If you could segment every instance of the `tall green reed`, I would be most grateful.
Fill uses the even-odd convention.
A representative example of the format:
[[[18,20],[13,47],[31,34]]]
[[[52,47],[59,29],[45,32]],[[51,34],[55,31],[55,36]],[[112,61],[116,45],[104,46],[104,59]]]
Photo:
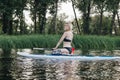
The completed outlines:
[[[25,35],[13,36],[1,35],[0,38],[0,48],[8,50],[13,48],[16,49],[31,48],[38,47],[47,48],[51,48],[55,47],[55,46],[60,38],[60,35]],[[76,49],[88,50],[92,49],[90,50],[107,50],[120,49],[120,37],[116,37],[104,36],[91,36],[93,35],[85,36],[75,35],[73,40],[73,44]],[[59,46],[62,47],[62,46],[63,45]]]

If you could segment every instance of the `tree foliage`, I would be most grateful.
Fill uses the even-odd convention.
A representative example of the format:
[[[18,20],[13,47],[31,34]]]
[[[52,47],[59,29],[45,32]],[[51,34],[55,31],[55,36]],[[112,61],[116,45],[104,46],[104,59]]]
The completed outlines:
[[[63,15],[64,17],[61,17],[58,14],[60,3],[70,2],[72,1],[73,8],[75,16],[75,21],[73,21],[73,24],[75,28],[74,30],[77,34],[79,30],[81,32],[79,33],[90,35],[88,34],[107,35],[113,35],[111,34],[115,33],[115,35],[120,35],[120,23],[119,12],[120,0],[0,0],[0,27],[1,31],[0,33],[7,34],[26,34],[30,33],[49,34],[58,34],[62,32],[63,25],[65,22],[65,18],[67,16]],[[30,12],[30,17],[32,20],[34,24],[32,25],[27,25],[25,21],[25,17],[24,12],[26,11]],[[82,16],[81,18],[77,18],[75,10],[76,7],[80,12],[81,12]],[[46,16],[48,13],[52,16],[50,17],[47,18]],[[103,15],[106,13],[106,11],[108,16]],[[64,19],[59,19],[62,18]],[[79,26],[80,24],[80,28]]]

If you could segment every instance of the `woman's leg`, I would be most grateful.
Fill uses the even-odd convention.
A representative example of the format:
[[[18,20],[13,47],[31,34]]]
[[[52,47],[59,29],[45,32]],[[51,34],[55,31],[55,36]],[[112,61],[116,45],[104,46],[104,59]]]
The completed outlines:
[[[53,50],[57,52],[58,51],[59,51],[63,54],[69,54],[69,51],[67,49],[61,48],[62,49]]]
[[[60,49],[63,54],[69,54],[69,51],[68,50],[63,48],[64,49]]]

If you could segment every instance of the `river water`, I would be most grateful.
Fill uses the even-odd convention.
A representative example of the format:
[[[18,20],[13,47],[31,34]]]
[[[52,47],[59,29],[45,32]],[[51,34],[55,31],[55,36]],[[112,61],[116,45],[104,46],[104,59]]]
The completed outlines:
[[[45,59],[35,59],[22,57],[15,55],[17,56],[12,57],[4,55],[3,54],[0,58],[0,80],[120,80],[120,60],[114,60],[90,61],[85,61],[73,60],[69,60]]]

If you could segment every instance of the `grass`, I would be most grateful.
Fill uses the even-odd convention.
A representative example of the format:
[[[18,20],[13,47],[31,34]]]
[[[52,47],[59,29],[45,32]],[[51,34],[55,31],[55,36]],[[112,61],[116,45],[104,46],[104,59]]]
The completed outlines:
[[[85,50],[84,49],[90,50],[88,49],[101,50],[109,50],[118,49],[120,46],[120,45],[117,44],[120,44],[120,38],[119,40],[120,37],[116,37],[102,36],[75,36],[73,43],[75,44],[75,47]],[[76,43],[77,42],[79,43]]]
[[[16,49],[30,48],[39,47],[47,48],[51,48],[55,47],[55,46],[57,43],[60,37],[59,35],[25,35],[13,36],[1,35],[0,38],[0,48],[8,50],[13,48]],[[104,36],[83,36],[75,35],[74,38],[73,42],[73,46],[77,49],[88,50],[109,50],[120,49],[120,37],[116,37]]]

